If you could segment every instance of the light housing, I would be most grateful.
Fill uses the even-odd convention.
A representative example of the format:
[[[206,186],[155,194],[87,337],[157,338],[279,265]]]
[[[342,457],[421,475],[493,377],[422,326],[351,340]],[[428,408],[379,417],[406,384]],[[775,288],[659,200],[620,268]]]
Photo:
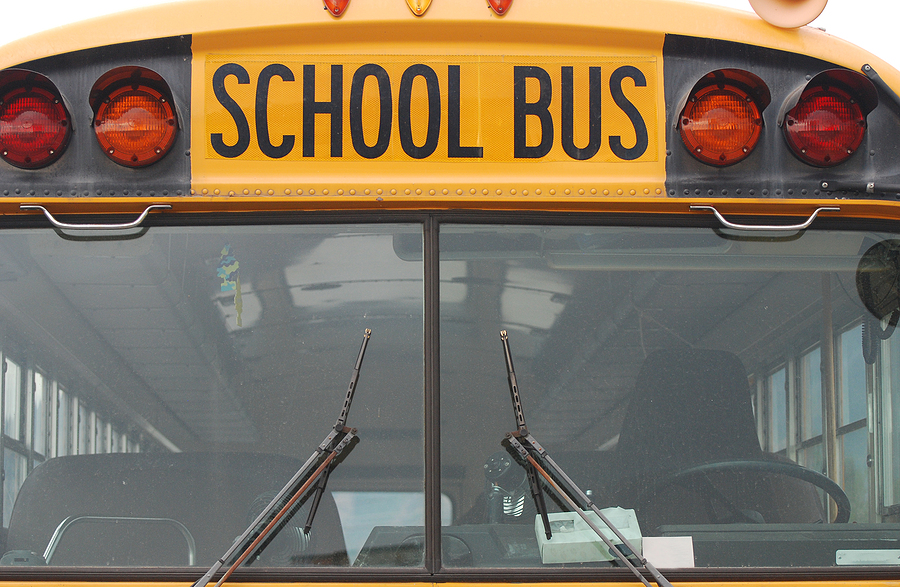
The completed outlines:
[[[511,4],[513,0],[487,0],[490,7],[496,14],[501,15],[505,15],[508,11]]]
[[[25,169],[36,169],[48,166],[60,158],[69,142],[72,132],[71,118],[59,91],[49,79],[42,75],[31,71],[14,69],[0,72],[0,157],[13,166]]]
[[[848,70],[827,70],[813,77],[810,81],[790,95],[783,106],[779,118],[787,144],[796,157],[808,164],[819,167],[830,167],[846,161],[861,145],[867,129],[866,116],[878,105],[877,92],[872,82],[862,75]]]
[[[769,90],[760,78],[746,71],[734,69],[723,69],[708,73],[696,83],[685,100],[677,124],[683,142],[688,151],[701,162],[715,166],[728,166],[743,160],[750,154],[759,142],[763,125],[762,113],[771,101]]]
[[[135,66],[117,68],[103,75],[93,86],[90,96],[90,103],[94,113],[93,126],[96,138],[105,154],[116,163],[128,167],[143,167],[157,162],[169,152],[174,144],[178,128],[177,118],[170,90],[161,76],[146,68]]]
[[[431,0],[405,0],[408,6],[415,16],[422,16],[427,10],[431,4]]]
[[[329,13],[336,17],[341,16],[344,11],[349,3],[350,0],[323,0],[325,6]]]

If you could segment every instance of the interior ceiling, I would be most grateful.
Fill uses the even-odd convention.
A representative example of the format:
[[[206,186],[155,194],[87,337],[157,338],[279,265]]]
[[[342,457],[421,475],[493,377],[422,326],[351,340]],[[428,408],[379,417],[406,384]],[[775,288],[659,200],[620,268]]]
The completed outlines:
[[[199,440],[243,445],[261,440],[259,423],[275,412],[299,422],[300,406],[279,404],[278,394],[263,394],[248,402],[247,390],[235,389],[239,384],[264,389],[301,382],[326,404],[346,386],[308,357],[302,341],[316,338],[316,350],[347,357],[347,375],[355,350],[347,347],[346,316],[362,316],[376,331],[376,345],[383,352],[422,355],[415,340],[379,339],[378,326],[397,319],[397,305],[410,310],[411,320],[421,320],[421,264],[409,263],[401,271],[394,267],[368,267],[353,254],[362,247],[387,246],[390,241],[319,240],[324,257],[347,260],[339,269],[314,263],[307,258],[276,258],[267,267],[245,272],[243,328],[236,328],[234,302],[227,294],[210,297],[208,284],[196,277],[217,263],[217,254],[206,255],[205,267],[191,267],[185,250],[162,249],[160,240],[149,239],[122,249],[116,242],[92,245],[87,250],[104,261],[86,268],[55,234],[47,234],[30,255],[67,302],[67,312],[82,317],[145,387]],[[735,351],[751,370],[776,330],[786,332],[806,326],[819,307],[822,277],[819,272],[775,273],[764,271],[570,271],[563,273],[503,262],[477,261],[464,270],[458,261],[446,275],[448,297],[472,311],[456,318],[475,327],[491,329],[484,316],[500,316],[502,323],[528,333],[528,340],[516,339],[517,360],[530,361],[535,397],[539,397],[540,427],[547,442],[582,439],[593,449],[610,447],[616,436],[624,405],[644,357],[656,349],[682,345]],[[394,400],[382,392],[372,405],[390,405]],[[414,372],[405,387],[422,394]],[[382,421],[381,429],[402,428],[403,423]],[[346,278],[374,273],[382,277],[376,280]]]
[[[228,376],[228,369],[215,341],[225,330],[224,323],[202,307],[211,300],[186,295],[181,279],[164,265],[166,256],[155,244],[143,254],[136,256],[105,256],[100,263],[90,264],[76,261],[72,255],[61,254],[55,249],[45,254],[31,253],[34,260],[69,303],[71,312],[81,315],[137,377],[147,385],[147,392],[156,395],[199,438],[238,443],[252,442],[257,434],[256,428],[238,398]]]
[[[361,235],[355,238],[297,237],[296,246],[273,250],[263,246],[240,248],[242,305],[240,326],[233,292],[219,292],[220,243],[214,250],[201,238],[144,237],[131,242],[82,242],[76,252],[54,233],[31,238],[31,281],[41,278],[58,296],[54,321],[46,326],[64,347],[69,342],[81,363],[98,376],[109,395],[129,404],[135,421],[146,420],[180,450],[204,450],[215,444],[226,449],[280,451],[318,445],[340,411],[364,327],[375,331],[367,356],[383,365],[411,360],[418,368],[382,371],[379,377],[364,369],[350,424],[365,422],[367,436],[402,440],[421,435],[421,416],[410,419],[409,412],[389,409],[392,404],[411,406],[422,404],[422,272],[420,263],[398,263],[390,252],[391,236]],[[374,259],[395,259],[387,268],[353,254],[366,249]],[[153,415],[165,410],[171,423],[166,427]],[[362,444],[359,452],[373,451],[376,444]],[[323,266],[321,259],[338,259],[334,265]],[[173,433],[177,428],[187,429],[188,435]]]

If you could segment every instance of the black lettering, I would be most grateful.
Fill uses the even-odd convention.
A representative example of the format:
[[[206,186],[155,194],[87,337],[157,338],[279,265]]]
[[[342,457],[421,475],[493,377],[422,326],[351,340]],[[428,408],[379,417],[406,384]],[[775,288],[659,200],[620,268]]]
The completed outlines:
[[[328,114],[331,118],[331,134],[330,153],[331,157],[341,157],[343,141],[342,135],[343,123],[342,117],[343,111],[343,65],[331,65],[331,101],[317,102],[315,98],[315,65],[304,65],[303,82],[303,157],[315,157],[315,114]]]
[[[419,64],[408,67],[401,76],[398,100],[398,123],[401,146],[408,155],[417,159],[423,159],[431,155],[436,149],[440,134],[441,103],[439,83],[436,73],[429,66]],[[428,122],[425,142],[421,147],[414,144],[412,134],[411,111],[411,100],[413,83],[416,77],[421,77],[425,80],[428,104]]]
[[[448,65],[448,158],[483,158],[483,148],[479,146],[468,146],[464,147],[460,145],[460,103],[461,99],[460,84],[460,65]]]
[[[574,143],[574,97],[573,66],[562,67],[561,86],[561,135],[562,145],[565,151],[574,160],[587,160],[593,157],[599,151],[602,142],[601,125],[601,104],[602,80],[600,67],[589,67],[589,140],[587,146],[583,148],[576,147]]]
[[[623,160],[634,160],[644,154],[648,147],[648,134],[646,124],[637,108],[628,100],[622,89],[622,82],[626,77],[632,79],[636,87],[646,87],[646,79],[640,70],[633,66],[622,66],[614,71],[610,80],[610,92],[615,102],[628,117],[634,127],[636,139],[633,147],[627,148],[623,147],[620,136],[611,136],[609,140],[611,149],[616,156]]]
[[[223,157],[234,158],[244,153],[250,144],[250,128],[246,117],[240,107],[228,93],[225,87],[225,81],[230,74],[235,76],[239,84],[250,84],[250,78],[247,70],[235,63],[229,63],[219,67],[214,73],[212,82],[214,94],[219,102],[230,114],[236,126],[238,136],[235,145],[225,145],[222,133],[211,133],[210,138],[211,144],[216,153]]]
[[[349,109],[351,139],[355,150],[360,156],[370,159],[376,158],[384,154],[389,146],[392,122],[392,104],[390,79],[386,70],[381,66],[374,64],[366,64],[357,69],[351,82],[351,91]],[[379,129],[376,143],[372,146],[366,145],[363,132],[362,113],[363,90],[366,79],[371,76],[375,77],[379,91],[380,108]]]
[[[295,140],[294,135],[287,135],[283,136],[281,144],[277,146],[273,145],[270,141],[268,125],[268,98],[270,79],[277,76],[286,81],[295,81],[292,71],[283,64],[270,64],[261,71],[258,82],[256,94],[256,128],[258,144],[264,155],[271,158],[281,158],[287,155],[292,150]]]
[[[554,134],[553,123],[549,108],[552,96],[552,83],[549,75],[544,69],[534,66],[515,66],[514,72],[514,158],[541,158],[548,154],[552,146]],[[535,146],[527,146],[526,125],[527,116],[537,116],[541,125],[541,142]],[[532,103],[526,102],[526,80],[529,78],[537,79],[540,85],[540,94],[537,102]]]

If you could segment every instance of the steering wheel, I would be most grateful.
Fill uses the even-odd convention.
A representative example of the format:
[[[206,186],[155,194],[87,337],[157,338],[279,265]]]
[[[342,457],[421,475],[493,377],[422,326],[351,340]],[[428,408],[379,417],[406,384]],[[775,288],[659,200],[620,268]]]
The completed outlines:
[[[834,500],[837,506],[836,516],[833,523],[845,523],[849,521],[851,509],[849,498],[840,486],[828,477],[816,471],[791,463],[775,461],[753,460],[733,460],[696,465],[670,474],[655,482],[638,496],[637,503],[642,504],[647,503],[649,495],[663,487],[677,483],[683,479],[709,473],[732,471],[744,472],[751,471],[786,475],[810,483],[823,491]]]

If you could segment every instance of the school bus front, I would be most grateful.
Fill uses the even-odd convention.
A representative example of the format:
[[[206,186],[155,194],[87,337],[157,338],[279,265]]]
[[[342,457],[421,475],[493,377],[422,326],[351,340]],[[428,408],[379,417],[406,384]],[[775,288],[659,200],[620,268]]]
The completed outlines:
[[[0,48],[0,326],[3,484],[0,583],[293,584],[473,585],[527,583],[893,585],[900,567],[900,345],[893,333],[900,318],[900,134],[900,74],[876,57],[813,28],[776,28],[751,15],[673,1],[330,0],[295,4],[273,1],[251,7],[237,1],[166,4],[49,32]]]

